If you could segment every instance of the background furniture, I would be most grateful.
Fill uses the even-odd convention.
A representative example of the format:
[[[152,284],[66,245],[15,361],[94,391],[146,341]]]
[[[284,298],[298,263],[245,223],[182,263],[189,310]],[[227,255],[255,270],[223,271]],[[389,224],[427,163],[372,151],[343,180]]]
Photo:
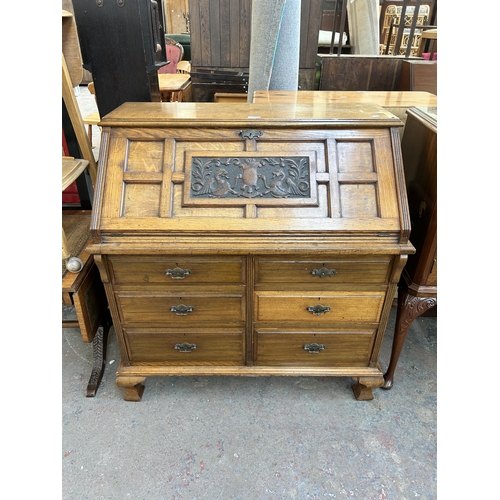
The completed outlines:
[[[321,55],[321,72],[319,86],[319,90],[344,91],[391,91],[398,90],[398,83],[403,62],[408,59],[402,56],[375,55],[371,56],[357,55]]]
[[[397,284],[408,253],[415,251],[408,240],[410,227],[397,129],[402,122],[379,106],[354,104],[183,103],[170,106],[153,103],[126,103],[102,119],[102,143],[108,152],[101,169],[91,228],[96,241],[90,246],[104,282],[120,350],[117,384],[125,389],[125,400],[140,401],[146,377],[166,375],[264,375],[343,376],[355,378],[354,396],[362,401],[373,398],[372,389],[384,383],[378,356]]]
[[[403,5],[386,5],[386,9],[383,18],[380,22],[382,23],[380,41],[380,54],[407,55],[418,56],[421,44],[422,27],[430,24],[431,7],[427,4],[416,6],[406,6],[404,18],[402,19]],[[418,7],[418,15],[414,14]]]
[[[80,43],[84,68],[91,72],[95,86],[96,98],[100,116],[104,116],[124,102],[143,102],[160,101],[157,73],[159,69],[167,63],[161,6],[157,1],[131,0],[104,1],[100,0],[73,0],[73,5]]]
[[[401,65],[398,82],[396,89],[404,91],[426,91],[437,95],[437,61],[417,60],[404,60]]]
[[[385,376],[384,389],[392,389],[396,366],[409,328],[413,320],[437,304],[437,108],[430,107],[409,109],[406,130],[402,143],[402,150],[412,229],[410,238],[417,252],[409,257],[398,287],[398,311],[390,363]]]
[[[168,32],[167,37],[172,39],[181,44],[184,50],[184,55],[183,59],[191,62],[191,37],[190,33],[176,33]]]
[[[162,0],[163,6],[165,32],[170,33],[190,33],[189,4],[188,0]]]
[[[111,324],[106,296],[103,285],[93,258],[86,249],[90,236],[90,226],[91,212],[79,210],[63,210],[62,219],[63,231],[67,239],[67,247],[70,254],[75,256],[82,262],[82,266],[78,273],[72,273],[67,271],[64,260],[62,274],[62,305],[75,307],[76,320],[62,320],[62,328],[79,328],[83,342],[92,343],[93,351],[93,365],[86,390],[86,396],[91,397],[95,396],[105,368],[106,350],[108,335]]]
[[[62,210],[62,245],[63,249],[62,270],[62,306],[74,306],[77,317],[76,321],[62,321],[62,328],[79,328],[84,342],[93,342],[94,363],[87,388],[87,396],[94,396],[97,390],[103,373],[107,336],[110,325],[107,303],[102,283],[93,262],[93,257],[85,250],[90,236],[90,210],[80,210],[76,211]],[[62,180],[62,188],[73,182],[75,177],[81,178],[88,174],[92,188],[95,184],[97,176],[97,167],[90,144],[74,93],[73,85],[63,51],[62,58],[62,85],[63,119],[67,119],[67,126],[63,128],[63,138],[67,136],[73,140],[72,148],[79,153],[84,152],[84,158],[75,162],[67,158],[65,170],[63,159]],[[66,261],[68,255],[77,258],[81,263],[76,273],[68,272]]]
[[[318,40],[318,53],[339,53],[339,44],[341,48],[341,53],[345,53],[349,54],[351,50],[349,35],[349,22],[346,14],[347,8],[343,1],[331,0],[322,0],[321,9],[321,15],[320,30]],[[326,40],[322,40],[328,32],[330,35]]]
[[[169,73],[172,74],[177,72],[177,64],[183,60],[184,54],[184,49],[182,45],[178,42],[169,37],[165,36],[165,44],[168,64],[158,69],[158,74],[165,74]]]
[[[186,73],[178,73],[174,74],[159,74],[158,77],[160,91],[163,102],[180,102],[184,100],[184,94],[189,91],[188,87],[191,85],[190,78],[190,74]]]
[[[90,114],[83,117],[83,122],[87,127],[87,132],[89,139],[90,144],[91,144],[93,148],[93,143],[92,130],[93,126],[98,126],[100,121],[100,117],[99,112],[95,112]],[[90,93],[95,96],[95,90],[93,82],[89,82],[87,87]]]
[[[262,90],[254,92],[253,102],[258,103],[314,103],[318,104],[325,103],[352,103],[377,104],[395,115],[405,124],[407,117],[407,110],[412,107],[419,106],[424,106],[428,107],[437,106],[437,97],[429,92],[409,92],[395,91],[383,92],[369,91],[363,92],[347,91],[269,91]],[[403,137],[405,128],[401,128],[400,136]]]
[[[90,209],[93,195],[93,182],[95,181],[97,169],[91,146],[86,140],[85,128],[81,121],[81,117],[74,93],[73,88],[80,84],[82,77],[82,62],[78,40],[75,20],[73,14],[68,10],[62,9],[62,76],[63,80],[62,93],[62,143],[63,155],[89,160],[89,168],[73,183],[63,191],[62,198],[65,205],[73,208]],[[72,8],[71,2],[63,0],[63,5]]]
[[[245,92],[246,89],[232,87],[223,80],[214,81],[214,91],[207,92],[197,74],[203,72],[242,74],[248,74],[249,66],[251,22],[251,0],[243,0],[236,2],[229,0],[216,0],[206,1],[190,0],[189,7],[191,30],[191,53],[193,96],[193,101],[212,101],[214,92]],[[302,0],[301,5],[301,12],[299,78],[299,86],[303,89],[313,89],[315,84],[316,62],[321,14],[321,0]]]
[[[419,51],[417,55],[420,56],[424,56],[424,51],[427,45],[429,45],[427,54],[428,56],[428,60],[433,60],[437,59],[437,28],[433,28],[431,29],[427,29],[423,30],[422,35],[422,41],[419,47]]]
[[[62,157],[62,192],[79,177],[89,165],[88,160],[76,159],[69,157]],[[83,265],[81,261],[73,250],[70,246],[63,225],[62,234],[62,258],[65,263],[65,267],[67,271],[77,273],[82,269]],[[79,247],[77,251],[81,250]]]

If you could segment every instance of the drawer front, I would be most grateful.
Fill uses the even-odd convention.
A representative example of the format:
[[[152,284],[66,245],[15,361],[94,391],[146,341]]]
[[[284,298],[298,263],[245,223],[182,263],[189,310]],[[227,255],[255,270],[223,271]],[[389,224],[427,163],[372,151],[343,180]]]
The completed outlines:
[[[286,321],[299,322],[307,322],[311,324],[322,324],[336,322],[370,322],[375,323],[379,321],[380,316],[385,296],[385,291],[331,292],[272,292],[260,291],[255,293],[255,317],[258,322],[282,322]]]
[[[115,284],[144,283],[162,284],[176,286],[181,284],[244,283],[245,273],[244,259],[240,258],[216,258],[202,257],[192,258],[174,257],[128,256],[126,257],[110,257],[111,270],[112,278]]]
[[[256,259],[256,271],[255,276],[256,284],[265,283],[311,283],[325,285],[340,283],[387,283],[389,275],[391,261],[390,257],[383,256],[367,258],[342,258],[319,260],[301,260],[278,260],[262,258]]]
[[[124,330],[127,345],[132,361],[141,362],[158,362],[176,365],[211,364],[242,365],[244,361],[244,336],[242,330],[216,329],[207,329],[185,330],[178,332],[152,328],[138,329],[134,328]]]
[[[285,331],[279,332],[263,329],[256,332],[255,365],[276,366],[367,366],[370,360],[375,336],[375,329],[362,330],[324,331],[314,333],[299,331]]]
[[[191,293],[177,294],[142,294],[122,292],[116,294],[122,321],[131,324],[164,324],[173,327],[211,323],[224,324],[233,323],[240,323],[244,321],[245,311],[244,294],[240,293],[215,294],[211,295]]]

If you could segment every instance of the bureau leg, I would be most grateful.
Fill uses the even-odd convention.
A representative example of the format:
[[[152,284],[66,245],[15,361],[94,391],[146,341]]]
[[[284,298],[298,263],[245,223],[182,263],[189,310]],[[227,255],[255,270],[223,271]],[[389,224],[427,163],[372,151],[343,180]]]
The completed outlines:
[[[414,319],[422,314],[429,309],[435,306],[437,302],[435,298],[416,297],[399,288],[398,297],[398,303],[396,323],[395,328],[390,362],[387,371],[384,376],[384,383],[381,389],[389,390],[393,387],[394,375],[397,363],[400,355],[409,329]]]
[[[144,387],[141,383],[145,381],[146,377],[137,377],[121,376],[117,376],[116,382],[118,386],[125,388],[125,395],[124,400],[137,402],[141,401],[142,395],[144,391]]]
[[[93,355],[94,363],[90,378],[87,386],[86,395],[88,397],[94,397],[100,384],[104,371],[105,367],[106,351],[109,331],[111,324],[111,320],[108,312],[103,321],[103,325],[99,327],[95,335],[92,343],[93,345]]]
[[[372,389],[380,387],[384,382],[383,376],[378,376],[376,377],[359,377],[357,383],[352,388],[356,400],[364,401],[373,399]]]

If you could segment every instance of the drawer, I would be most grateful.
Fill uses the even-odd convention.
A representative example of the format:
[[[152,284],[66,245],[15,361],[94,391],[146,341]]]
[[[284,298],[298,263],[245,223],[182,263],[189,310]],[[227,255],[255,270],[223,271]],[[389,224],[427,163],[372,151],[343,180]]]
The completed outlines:
[[[171,331],[154,328],[137,329],[132,327],[124,329],[125,338],[132,362],[158,362],[183,365],[202,364],[213,364],[240,365],[244,364],[244,336],[242,330],[220,329],[202,329],[177,331]]]
[[[340,283],[388,283],[391,260],[389,256],[376,257],[337,258],[320,260],[316,259],[296,259],[282,260],[262,258],[257,258],[255,264],[255,278],[256,284],[264,283],[311,283],[324,285]]]
[[[308,332],[300,331],[279,331],[262,329],[257,331],[256,336],[255,357],[254,361],[256,365],[277,366],[367,366],[370,361],[375,335],[375,329],[327,331]]]
[[[255,293],[255,317],[258,322],[279,322],[292,321],[307,322],[313,324],[319,324],[337,322],[370,322],[375,323],[379,321],[380,316],[385,297],[385,291],[321,292],[274,292],[260,291]]]
[[[198,284],[227,283],[242,284],[245,280],[245,261],[240,257],[233,258],[229,257],[218,258],[204,257],[189,258],[177,257],[127,256],[115,256],[109,257],[112,279],[115,284],[144,283],[162,284],[175,286],[181,284]]]
[[[172,294],[164,293],[155,294],[149,293],[140,294],[131,292],[117,292],[116,295],[122,321],[131,324],[167,324],[172,327],[191,325],[202,325],[213,322],[220,324],[237,323],[243,322],[245,317],[245,308],[244,293],[223,293],[210,295],[195,293]]]

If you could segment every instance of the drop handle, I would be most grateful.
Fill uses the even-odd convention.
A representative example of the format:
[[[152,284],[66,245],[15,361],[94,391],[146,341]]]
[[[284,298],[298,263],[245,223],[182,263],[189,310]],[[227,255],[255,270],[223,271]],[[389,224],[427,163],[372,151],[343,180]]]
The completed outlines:
[[[316,305],[314,306],[308,306],[306,309],[307,311],[312,313],[314,315],[319,316],[325,314],[325,313],[330,311],[330,306]]]
[[[310,344],[305,344],[303,345],[303,349],[312,354],[316,354],[325,349],[325,345],[323,344],[312,343]]]
[[[192,344],[186,342],[179,344],[175,344],[174,349],[179,350],[179,352],[184,353],[189,353],[196,349],[197,347],[197,345],[196,344]]]
[[[194,307],[192,306],[188,306],[181,304],[177,306],[171,306],[170,311],[174,312],[177,315],[181,316],[185,316],[190,313],[194,311]]]
[[[183,269],[179,267],[175,267],[174,269],[167,269],[165,272],[166,275],[172,277],[170,278],[178,280],[183,279],[187,276],[191,274],[189,269]]]
[[[313,269],[310,273],[314,276],[318,276],[321,278],[330,277],[338,273],[335,269],[329,269],[324,266],[322,268],[318,269]]]

